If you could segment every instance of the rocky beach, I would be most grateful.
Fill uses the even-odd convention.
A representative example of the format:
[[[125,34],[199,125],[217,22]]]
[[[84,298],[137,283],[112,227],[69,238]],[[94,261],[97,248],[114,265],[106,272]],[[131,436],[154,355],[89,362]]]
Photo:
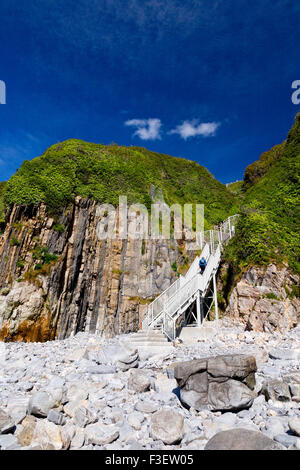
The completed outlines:
[[[110,339],[82,332],[70,338],[42,343],[0,343],[0,449],[6,450],[195,450],[232,448],[300,450],[300,328],[291,329],[287,334],[246,331],[242,325],[226,318],[217,325],[207,323],[206,333],[196,338],[178,339],[161,350],[150,346],[134,348],[136,334],[121,335]],[[209,391],[203,389],[204,378]]]

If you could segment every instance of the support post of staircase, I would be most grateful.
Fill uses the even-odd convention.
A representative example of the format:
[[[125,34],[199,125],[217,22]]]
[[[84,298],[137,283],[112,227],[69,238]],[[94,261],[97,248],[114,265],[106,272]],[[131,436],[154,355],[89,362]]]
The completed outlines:
[[[200,297],[200,292],[198,291],[196,299],[196,305],[197,321],[197,326],[200,327],[201,325],[201,314]]]
[[[214,295],[215,313],[215,318],[217,322],[219,318],[218,313],[218,304],[217,295],[216,278],[216,273],[214,273],[213,276],[213,287]]]

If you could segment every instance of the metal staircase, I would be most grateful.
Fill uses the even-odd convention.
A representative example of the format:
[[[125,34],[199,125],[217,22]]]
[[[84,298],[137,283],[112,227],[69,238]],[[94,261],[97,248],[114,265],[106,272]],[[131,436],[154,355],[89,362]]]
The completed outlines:
[[[221,255],[222,245],[227,243],[234,235],[235,231],[235,227],[238,215],[235,215],[228,218],[218,229],[197,233],[197,242],[202,250],[201,255],[196,257],[185,276],[181,276],[149,305],[147,313],[142,323],[142,330],[160,329],[170,340],[174,340],[177,335],[177,325],[178,319],[184,315],[196,303],[197,316],[192,315],[196,321],[197,326],[200,326],[211,309],[214,304],[216,320],[218,317],[217,296],[216,283],[216,275],[221,259]],[[210,289],[213,284],[213,294],[211,302],[205,314],[204,312],[204,300],[207,296]],[[199,261],[201,257],[205,257],[207,265],[202,275],[199,270]]]

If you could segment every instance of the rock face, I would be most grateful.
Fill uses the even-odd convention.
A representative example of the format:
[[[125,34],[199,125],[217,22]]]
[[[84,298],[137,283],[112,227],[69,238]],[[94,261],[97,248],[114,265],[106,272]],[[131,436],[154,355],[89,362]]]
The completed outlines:
[[[262,433],[245,429],[234,429],[226,431],[218,433],[212,437],[206,445],[205,450],[283,450],[284,448],[282,445],[263,435]]]
[[[24,282],[15,282],[12,288],[6,296],[0,296],[0,324],[2,327],[0,334],[1,339],[9,339],[12,332],[15,341],[23,340],[24,338],[28,341],[35,341],[49,339],[53,338],[53,334],[51,331],[51,316],[47,304],[47,297],[42,288],[35,285]]]
[[[299,277],[290,273],[287,267],[278,267],[271,263],[267,268],[254,267],[248,270],[234,288],[229,300],[230,301],[224,314],[243,322],[246,328],[250,330],[271,332],[278,331],[284,334],[289,330],[297,326],[300,320],[300,299],[293,295],[293,289],[299,282]]]
[[[4,234],[0,238],[0,340],[13,341],[45,341],[51,339],[62,339],[80,331],[103,334],[107,337],[138,330],[149,302],[171,284],[176,277],[171,265],[176,262],[178,266],[185,263],[185,258],[182,254],[185,243],[179,248],[175,240],[146,240],[118,239],[98,240],[96,230],[99,219],[97,215],[97,206],[95,202],[77,197],[73,204],[65,210],[59,219],[50,216],[43,204],[36,207],[20,206],[12,206],[7,216],[7,222]]]
[[[253,402],[254,396],[253,390],[255,385],[256,362],[254,357],[243,355],[228,355],[180,363],[175,366],[174,375],[180,388],[180,396],[183,403],[197,410],[201,410],[205,409],[217,411],[234,411],[242,409],[249,408]]]

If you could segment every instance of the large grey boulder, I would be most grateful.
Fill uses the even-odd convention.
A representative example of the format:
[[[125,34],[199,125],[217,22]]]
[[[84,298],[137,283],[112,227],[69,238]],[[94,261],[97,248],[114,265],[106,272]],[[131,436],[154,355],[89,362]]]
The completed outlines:
[[[151,437],[156,440],[160,440],[169,445],[175,444],[181,441],[183,436],[184,424],[184,418],[180,413],[176,412],[171,409],[166,408],[158,411],[151,417],[150,430]]]
[[[235,355],[219,356],[213,358],[209,358],[207,364],[207,371],[210,376],[216,378],[220,379],[223,377],[226,379],[233,379],[244,382],[249,388],[254,389],[255,383],[255,373],[257,369],[256,364],[256,360],[254,356],[250,356],[239,354]]]
[[[204,450],[284,450],[284,447],[279,443],[274,441],[266,436],[260,432],[240,428],[220,432],[215,435],[210,439],[206,445]]]
[[[207,358],[175,364],[174,375],[180,388],[180,396],[181,400],[184,404],[197,410],[208,409],[214,411],[236,411],[242,409],[249,408],[253,402],[255,382],[256,362],[253,356],[239,354],[237,355],[230,355]]]
[[[230,379],[224,382],[210,382],[208,392],[208,401],[213,409],[226,410],[236,410],[249,408],[253,402],[254,396],[252,391],[244,384],[236,380]]]

